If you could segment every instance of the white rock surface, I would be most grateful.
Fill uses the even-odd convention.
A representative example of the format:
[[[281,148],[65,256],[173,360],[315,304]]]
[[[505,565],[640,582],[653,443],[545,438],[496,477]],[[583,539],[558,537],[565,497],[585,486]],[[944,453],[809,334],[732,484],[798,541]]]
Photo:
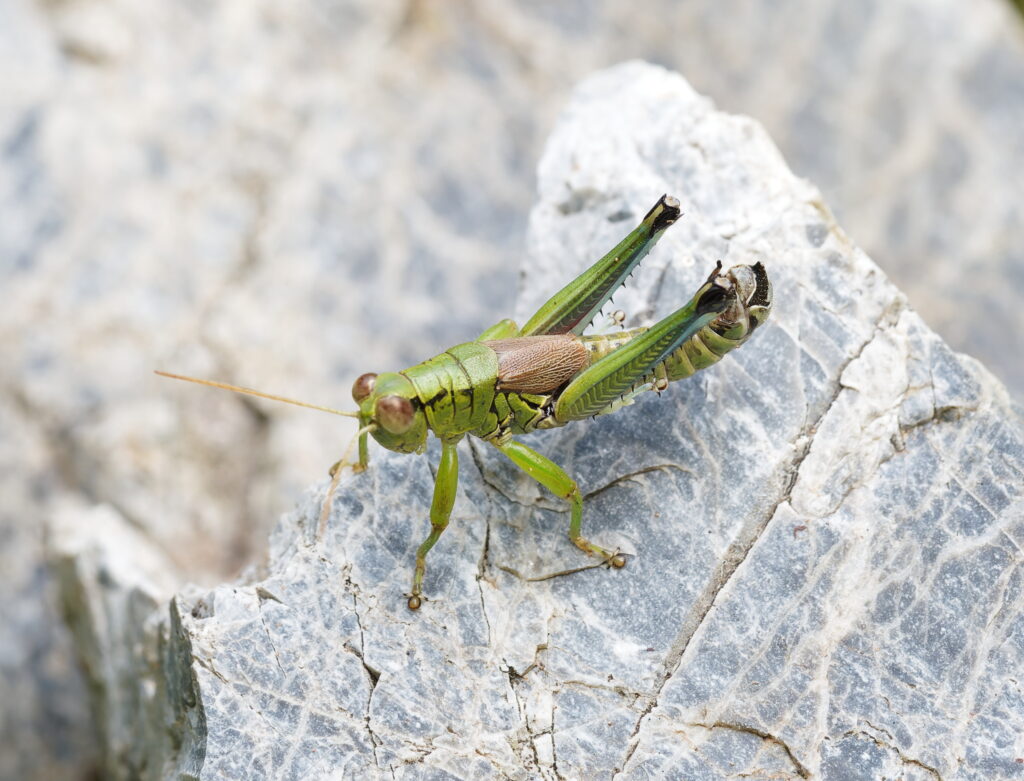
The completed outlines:
[[[641,321],[667,313],[685,299],[714,263],[765,262],[775,284],[776,308],[764,331],[716,367],[611,416],[529,440],[576,476],[587,498],[584,524],[592,538],[635,554],[622,572],[601,568],[544,577],[589,564],[566,539],[567,512],[492,451],[476,442],[462,446],[462,480],[451,526],[428,559],[427,603],[417,615],[404,607],[414,549],[427,530],[432,460],[374,450],[371,469],[341,482],[322,538],[315,537],[327,483],[314,487],[273,533],[266,568],[232,585],[175,594],[168,614],[140,559],[118,555],[119,536],[103,533],[87,544],[56,535],[65,593],[85,596],[75,627],[79,644],[96,649],[92,679],[116,743],[106,755],[111,777],[290,778],[686,778],[965,779],[1024,778],[1024,699],[1018,674],[1024,661],[1024,424],[1003,388],[976,362],[952,352],[839,227],[813,186],[793,176],[761,127],[749,119],[718,113],[677,75],[636,62],[600,74],[581,85],[554,132],[543,159],[517,313],[520,318],[618,239],[663,191],[680,196],[686,213],[615,302]]]

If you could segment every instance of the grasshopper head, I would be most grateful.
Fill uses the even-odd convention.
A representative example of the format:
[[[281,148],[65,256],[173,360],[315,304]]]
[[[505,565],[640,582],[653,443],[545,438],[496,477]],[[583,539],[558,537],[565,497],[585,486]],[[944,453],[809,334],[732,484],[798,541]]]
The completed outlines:
[[[752,266],[738,265],[731,268],[723,275],[718,275],[718,280],[734,291],[735,295],[729,307],[718,317],[713,325],[719,332],[731,336],[733,332],[748,335],[768,318],[772,305],[772,286],[763,265],[759,262]]]
[[[360,408],[360,417],[364,425],[371,422],[377,423],[372,435],[378,443],[389,450],[405,453],[416,452],[424,446],[427,435],[427,421],[412,384],[405,376],[397,373],[385,373],[378,375],[370,373],[360,376],[353,385],[353,397]]]

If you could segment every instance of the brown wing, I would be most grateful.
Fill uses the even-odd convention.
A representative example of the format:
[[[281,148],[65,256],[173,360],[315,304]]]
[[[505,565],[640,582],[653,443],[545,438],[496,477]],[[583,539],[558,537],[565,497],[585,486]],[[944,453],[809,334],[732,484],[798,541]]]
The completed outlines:
[[[556,390],[589,364],[588,350],[576,336],[570,334],[510,338],[483,342],[487,346],[494,350],[498,357],[498,389],[541,394]]]

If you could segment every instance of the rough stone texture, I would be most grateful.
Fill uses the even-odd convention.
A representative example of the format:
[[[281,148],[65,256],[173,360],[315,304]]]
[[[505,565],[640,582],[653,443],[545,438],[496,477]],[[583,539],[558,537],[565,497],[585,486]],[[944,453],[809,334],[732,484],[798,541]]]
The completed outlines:
[[[427,3],[416,0],[222,0],[205,4],[5,0],[0,11],[0,274],[5,296],[0,318],[2,437],[5,506],[0,520],[7,599],[0,608],[0,775],[49,778],[88,766],[91,728],[41,567],[43,523],[63,506],[109,505],[172,560],[183,578],[217,583],[260,554],[270,521],[334,458],[348,431],[289,408],[262,407],[143,377],[157,364],[337,404],[358,372],[408,364],[480,328],[510,306],[540,145],[571,84],[593,69],[639,54],[679,69],[724,107],[761,118],[795,168],[821,186],[846,225],[956,349],[970,349],[1020,391],[1022,228],[1024,36],[1020,23],[999,0],[899,0],[883,3],[649,1],[641,14],[622,0],[557,3],[499,1]]]
[[[75,668],[70,639],[56,607],[55,589],[40,552],[42,519],[25,511],[50,497],[57,475],[48,461],[48,443],[24,419],[21,407],[0,399],[0,566],[5,592],[0,604],[0,779],[19,779],[35,773],[39,779],[60,779],[73,768],[87,767],[95,752],[96,738],[90,727],[85,690]]]
[[[623,572],[597,566],[566,573],[588,563],[565,537],[567,513],[494,452],[476,442],[462,446],[462,481],[451,526],[429,558],[426,605],[415,615],[403,606],[414,549],[427,529],[432,461],[375,450],[370,471],[343,479],[319,536],[326,482],[314,487],[272,533],[267,568],[229,586],[181,592],[147,617],[131,611],[161,603],[144,557],[117,557],[117,516],[64,526],[101,529],[80,539],[56,534],[65,591],[86,596],[77,633],[102,637],[94,681],[114,717],[113,777],[189,772],[203,778],[795,778],[1024,779],[1024,699],[1018,674],[1024,661],[1024,422],[1002,386],[974,360],[953,353],[837,225],[814,187],[792,175],[764,131],[752,120],[717,112],[678,75],[635,62],[600,74],[581,85],[551,137],[539,174],[540,200],[532,214],[519,317],[604,251],[665,191],[685,201],[686,213],[615,302],[642,320],[668,312],[685,299],[714,262],[766,262],[775,284],[773,317],[747,346],[707,372],[610,416],[530,439],[576,476],[587,497],[585,524],[591,537],[634,554]]]

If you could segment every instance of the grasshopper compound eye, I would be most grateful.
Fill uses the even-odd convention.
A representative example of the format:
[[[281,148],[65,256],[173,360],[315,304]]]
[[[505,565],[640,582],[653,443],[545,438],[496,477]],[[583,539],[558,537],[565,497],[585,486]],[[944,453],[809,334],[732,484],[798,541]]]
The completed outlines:
[[[361,403],[372,393],[377,377],[377,373],[365,373],[356,379],[352,388],[352,394],[354,399],[357,403]]]
[[[403,434],[411,427],[414,421],[414,410],[412,404],[407,398],[396,395],[389,395],[381,398],[376,405],[376,420],[384,429],[393,434]]]

